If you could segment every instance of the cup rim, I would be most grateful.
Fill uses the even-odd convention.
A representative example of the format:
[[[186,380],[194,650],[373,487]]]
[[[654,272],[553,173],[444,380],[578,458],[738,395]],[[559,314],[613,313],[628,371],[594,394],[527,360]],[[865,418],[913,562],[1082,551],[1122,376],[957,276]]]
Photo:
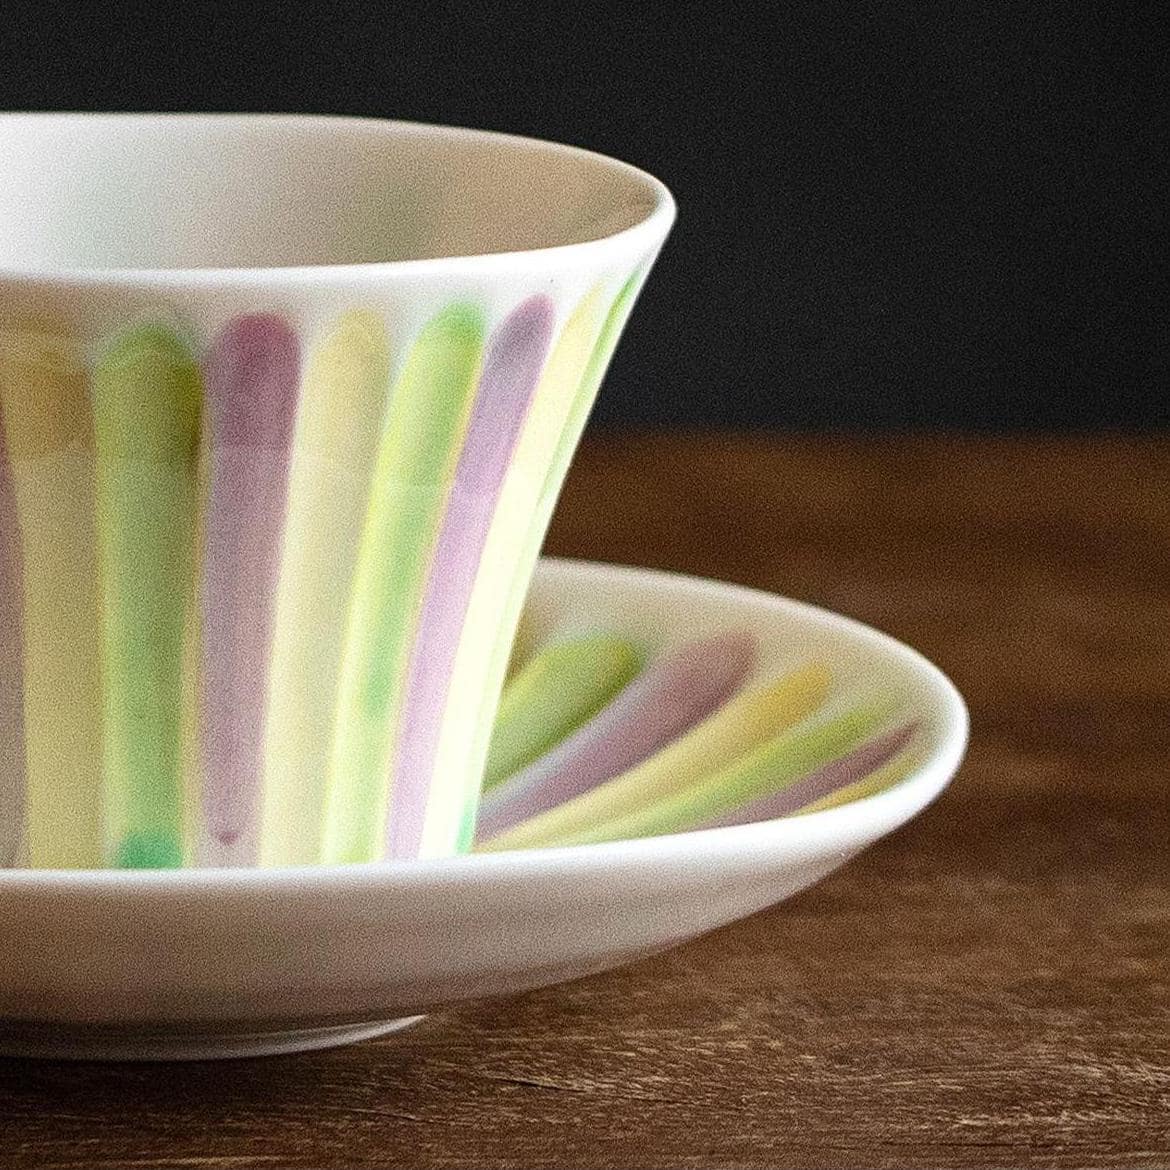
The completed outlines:
[[[672,193],[661,181],[636,166],[592,150],[540,138],[498,131],[405,120],[348,115],[287,113],[63,111],[0,111],[0,126],[18,120],[36,121],[61,119],[176,122],[185,124],[239,122],[296,125],[353,133],[374,129],[400,134],[469,141],[527,151],[545,151],[551,158],[568,156],[594,164],[615,177],[642,188],[650,198],[650,210],[634,224],[592,239],[529,248],[382,261],[228,267],[111,267],[78,265],[50,266],[7,263],[0,258],[0,282],[61,286],[143,288],[185,286],[246,287],[275,282],[292,285],[381,282],[391,279],[441,277],[458,270],[467,275],[489,276],[515,270],[519,264],[529,269],[595,267],[653,253],[662,244],[678,213]]]

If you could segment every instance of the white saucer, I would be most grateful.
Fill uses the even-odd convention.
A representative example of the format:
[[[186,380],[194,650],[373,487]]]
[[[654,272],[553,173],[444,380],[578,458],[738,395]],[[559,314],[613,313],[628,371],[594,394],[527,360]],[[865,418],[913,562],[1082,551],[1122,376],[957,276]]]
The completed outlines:
[[[919,812],[943,789],[961,761],[969,725],[962,700],[947,678],[914,651],[855,622],[806,605],[715,582],[600,564],[548,561],[539,569],[526,616],[530,632],[586,626],[657,638],[665,644],[729,628],[750,629],[760,641],[764,669],[817,656],[842,676],[899,687],[922,722],[923,764],[895,787],[860,801],[796,818],[609,844],[335,868],[159,871],[0,871],[0,1053],[88,1059],[183,1059],[248,1056],[326,1047],[393,1031],[423,1014],[467,999],[508,994],[604,970],[678,943],[775,903],[813,883]]]

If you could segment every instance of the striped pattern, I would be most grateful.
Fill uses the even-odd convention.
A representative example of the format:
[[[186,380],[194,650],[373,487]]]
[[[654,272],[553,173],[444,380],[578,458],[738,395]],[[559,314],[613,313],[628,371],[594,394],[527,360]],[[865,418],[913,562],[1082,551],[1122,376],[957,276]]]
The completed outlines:
[[[559,742],[549,752],[486,793],[478,813],[477,830],[487,838],[496,835],[513,824],[574,799],[652,756],[725,704],[737,692],[754,665],[755,644],[743,635],[726,634],[684,646],[659,658],[597,714]]]
[[[555,309],[548,297],[536,297],[524,303],[501,324],[488,351],[433,555],[406,682],[402,718],[393,765],[387,851],[390,857],[412,857],[419,853],[426,800],[437,747],[442,712],[450,682],[461,629],[493,513],[537,385],[552,332]]]
[[[502,310],[457,302],[414,322],[391,321],[364,309],[347,313],[302,335],[278,314],[244,314],[201,341],[165,320],[132,324],[89,352],[61,326],[0,334],[0,864],[138,867],[314,863],[447,854],[469,846],[487,740],[521,603],[568,463],[644,271],[602,284],[568,307],[540,292]]]
[[[602,289],[593,289],[571,313],[553,344],[503,482],[477,569],[455,655],[438,736],[431,784],[432,798],[427,807],[420,846],[421,855],[438,856],[469,845],[490,733],[521,608],[515,603],[536,564],[527,562],[528,533],[542,503],[546,477],[563,435],[568,434],[572,405],[588,371],[606,308]],[[455,826],[443,811],[453,806],[465,810]]]
[[[596,716],[565,736],[536,760],[486,792],[477,826],[480,851],[494,851],[583,844],[746,823],[809,812],[881,791],[909,774],[917,760],[914,745],[918,723],[905,721],[904,705],[895,694],[854,694],[851,685],[835,685],[827,667],[815,661],[769,681],[744,682],[754,659],[755,643],[747,634],[730,632],[661,653]],[[505,706],[526,702],[523,667],[505,695]]]
[[[323,860],[327,862],[367,861],[380,856],[388,798],[387,774],[392,767],[405,695],[407,665],[438,530],[446,508],[482,359],[484,327],[478,312],[458,304],[429,322],[413,345],[392,392],[372,482],[369,507],[359,553],[345,639],[326,806]]]
[[[480,781],[488,751],[494,717],[507,666],[513,636],[517,627],[529,580],[534,569],[551,517],[557,496],[601,382],[645,274],[645,269],[634,274],[623,286],[601,322],[599,333],[589,352],[580,381],[566,399],[566,415],[544,464],[539,491],[529,508],[519,513],[521,527],[515,551],[515,571],[501,592],[502,606],[493,629],[499,632],[491,650],[486,683],[480,690],[477,715],[469,742],[469,754],[454,774],[473,779],[474,789],[464,792],[464,815],[455,846],[459,851],[469,849],[474,839]],[[461,727],[456,733],[466,738],[466,729]]]
[[[300,390],[277,590],[267,698],[264,789],[262,796],[260,862],[267,865],[314,863],[319,859],[320,837],[350,589],[357,559],[381,420],[387,395],[391,356],[386,324],[370,312],[352,312],[330,327],[309,355]]]

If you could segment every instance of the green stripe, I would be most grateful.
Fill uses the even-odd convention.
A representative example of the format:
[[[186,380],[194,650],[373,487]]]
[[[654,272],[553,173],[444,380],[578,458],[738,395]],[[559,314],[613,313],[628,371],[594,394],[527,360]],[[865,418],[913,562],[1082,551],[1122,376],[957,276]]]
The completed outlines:
[[[358,559],[345,645],[327,796],[322,861],[332,863],[374,860],[382,855],[390,766],[410,647],[429,565],[458,456],[482,358],[485,329],[481,314],[471,307],[456,304],[431,321],[415,341],[392,392],[371,488],[371,498]]]
[[[182,864],[182,664],[186,610],[192,599],[197,460],[202,385],[197,363],[183,340],[160,326],[141,326],[121,334],[97,362],[92,383],[97,457],[97,507],[102,606],[103,664],[103,748],[108,822],[116,865],[123,867],[168,867]]]
[[[485,787],[493,787],[550,750],[597,713],[638,674],[643,662],[637,648],[627,640],[611,635],[595,635],[554,644],[539,651],[506,686],[496,718],[484,781]]]

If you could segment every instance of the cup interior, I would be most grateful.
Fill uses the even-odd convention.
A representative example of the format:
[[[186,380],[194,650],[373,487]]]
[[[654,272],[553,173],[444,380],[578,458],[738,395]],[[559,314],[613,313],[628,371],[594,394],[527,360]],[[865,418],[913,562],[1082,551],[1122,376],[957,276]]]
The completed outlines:
[[[268,115],[0,114],[0,156],[4,161],[4,181],[0,186],[0,273],[60,274],[81,270],[155,270],[343,265],[409,261],[540,249],[601,239],[638,225],[669,198],[658,183],[632,167],[578,149],[483,132],[358,119]]]

